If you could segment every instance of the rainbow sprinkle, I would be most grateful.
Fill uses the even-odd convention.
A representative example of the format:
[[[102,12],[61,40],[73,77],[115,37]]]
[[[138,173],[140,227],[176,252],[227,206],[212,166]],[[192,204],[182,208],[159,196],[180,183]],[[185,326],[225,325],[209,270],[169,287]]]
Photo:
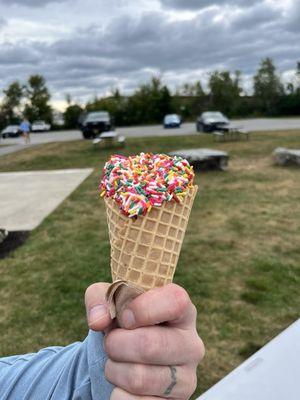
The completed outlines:
[[[138,155],[127,157],[120,155],[112,155],[105,165],[103,170],[102,179],[99,188],[100,196],[113,198],[119,206],[122,213],[130,217],[136,217],[140,215],[144,215],[151,210],[152,207],[160,207],[164,201],[172,201],[181,202],[185,196],[188,190],[193,184],[194,174],[193,167],[189,165],[188,161],[180,157],[176,156],[172,157],[167,155],[161,154],[142,153]]]

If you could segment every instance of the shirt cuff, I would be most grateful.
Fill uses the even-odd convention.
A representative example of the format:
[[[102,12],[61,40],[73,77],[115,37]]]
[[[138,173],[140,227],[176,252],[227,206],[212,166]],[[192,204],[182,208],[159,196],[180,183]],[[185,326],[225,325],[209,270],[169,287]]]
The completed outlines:
[[[87,348],[88,358],[89,372],[91,384],[91,391],[93,400],[100,399],[105,399],[109,400],[111,393],[114,388],[112,384],[105,379],[104,368],[105,370],[105,363],[108,358],[104,350],[103,341],[105,335],[101,332],[97,332],[90,330],[87,339]]]

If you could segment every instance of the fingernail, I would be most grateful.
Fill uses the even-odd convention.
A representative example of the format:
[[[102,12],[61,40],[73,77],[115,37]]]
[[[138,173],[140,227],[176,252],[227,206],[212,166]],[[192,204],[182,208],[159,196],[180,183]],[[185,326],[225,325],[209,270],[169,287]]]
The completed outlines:
[[[129,309],[125,309],[122,314],[122,321],[125,328],[129,329],[134,327],[135,325],[135,318],[133,312]]]
[[[107,315],[107,308],[105,305],[101,304],[99,305],[97,305],[91,308],[89,312],[89,324],[93,324]]]

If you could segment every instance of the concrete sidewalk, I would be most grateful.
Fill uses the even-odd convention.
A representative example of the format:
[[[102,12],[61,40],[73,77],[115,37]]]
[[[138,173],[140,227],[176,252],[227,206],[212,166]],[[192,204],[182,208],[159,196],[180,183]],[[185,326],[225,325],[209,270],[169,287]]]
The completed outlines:
[[[31,147],[35,146],[35,144],[25,145],[19,144],[15,144],[17,145],[13,145],[1,146],[0,144],[0,156],[3,155],[14,153],[19,151],[27,149]]]
[[[22,231],[31,230],[35,228],[69,195],[92,173],[93,169],[71,169],[67,170],[16,172],[0,173],[0,227],[12,231]]]

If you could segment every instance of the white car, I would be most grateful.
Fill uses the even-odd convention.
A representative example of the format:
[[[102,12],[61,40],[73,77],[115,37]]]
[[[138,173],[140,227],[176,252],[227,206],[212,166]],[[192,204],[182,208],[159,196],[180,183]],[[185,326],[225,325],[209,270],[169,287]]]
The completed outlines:
[[[51,125],[46,123],[46,122],[41,120],[39,121],[35,121],[32,123],[31,130],[33,132],[45,132],[50,130],[51,129]]]
[[[18,137],[22,133],[20,129],[19,125],[10,125],[1,131],[1,135],[3,139],[5,138],[14,137]]]

